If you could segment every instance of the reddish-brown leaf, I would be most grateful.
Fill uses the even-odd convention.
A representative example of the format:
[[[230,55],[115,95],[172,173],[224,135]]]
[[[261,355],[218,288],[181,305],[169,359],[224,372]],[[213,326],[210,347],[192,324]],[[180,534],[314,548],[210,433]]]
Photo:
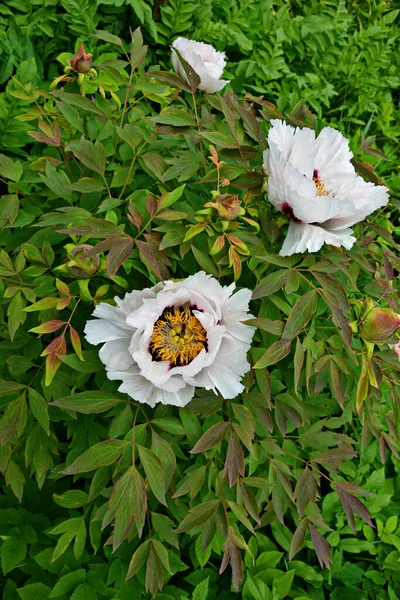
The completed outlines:
[[[54,320],[43,323],[42,325],[41,325],[31,329],[28,331],[36,333],[41,334],[51,333],[56,331],[66,324],[66,322],[61,320]]]
[[[242,448],[234,433],[231,431],[228,444],[228,449],[223,474],[224,477],[228,477],[230,488],[234,485],[238,479],[239,475],[244,476],[245,472],[245,462]]]
[[[194,454],[207,451],[215,446],[221,442],[225,435],[229,426],[229,422],[224,422],[220,423],[217,423],[208,429],[201,437],[190,452]]]
[[[321,568],[329,568],[332,561],[331,556],[331,552],[330,547],[328,543],[325,539],[316,529],[310,522],[308,525],[311,537],[312,543],[316,552],[318,560],[320,564]]]
[[[352,530],[356,533],[356,529],[355,524],[353,513],[354,513],[361,517],[370,527],[374,528],[374,525],[371,519],[370,513],[364,504],[357,498],[351,494],[346,491],[340,483],[335,483],[335,488],[347,517],[350,526]]]
[[[113,277],[116,273],[121,265],[130,257],[134,244],[134,239],[127,236],[122,238],[119,242],[113,244],[107,256],[107,264],[106,266],[109,276]]]
[[[301,548],[304,542],[307,529],[307,525],[306,521],[300,521],[294,533],[291,543],[289,553],[289,560],[290,562]]]
[[[69,325],[70,329],[70,337],[73,348],[76,354],[81,361],[85,361],[82,353],[82,349],[81,342],[78,332],[73,328],[71,324]]]
[[[297,481],[294,493],[294,495],[298,512],[300,518],[302,518],[305,510],[309,503],[315,501],[316,497],[317,490],[317,486],[315,478],[311,470],[306,466],[301,475]]]

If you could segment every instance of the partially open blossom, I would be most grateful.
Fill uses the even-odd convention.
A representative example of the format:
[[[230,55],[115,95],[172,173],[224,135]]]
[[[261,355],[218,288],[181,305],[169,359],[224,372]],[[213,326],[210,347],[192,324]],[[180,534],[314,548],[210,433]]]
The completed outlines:
[[[243,389],[240,379],[250,368],[246,357],[255,329],[240,322],[249,318],[248,309],[251,291],[244,288],[234,294],[235,284],[223,287],[216,279],[202,271],[181,281],[166,281],[144,290],[127,293],[123,299],[115,298],[117,307],[101,302],[92,314],[98,319],[88,321],[85,328],[86,339],[92,344],[103,344],[98,356],[106,366],[108,379],[122,381],[118,391],[129,394],[134,400],[153,406],[158,403],[184,407],[193,397],[196,386],[218,392],[225,398],[235,398]]]
[[[81,43],[78,50],[75,54],[70,61],[70,65],[72,69],[78,73],[86,74],[90,71],[92,63],[92,54],[87,54],[84,47],[82,43]]]
[[[367,341],[378,343],[387,341],[400,327],[400,315],[388,308],[373,308],[365,316],[359,329],[360,336]]]
[[[215,197],[213,202],[208,202],[203,206],[214,208],[220,218],[228,221],[236,219],[239,214],[245,214],[244,208],[241,208],[241,201],[237,194],[222,194]]]
[[[311,128],[294,128],[277,119],[271,121],[272,126],[268,136],[269,150],[264,151],[264,167],[268,175],[267,191],[269,201],[279,210],[290,218],[288,233],[279,255],[288,256],[297,253],[318,251],[325,243],[350,249],[356,240],[351,227],[379,208],[385,206],[388,200],[388,191],[386,187],[367,182],[357,175],[351,161],[353,155],[349,148],[349,141],[341,133],[330,127],[324,127],[317,137]]]
[[[194,70],[201,79],[199,90],[209,93],[214,93],[221,90],[230,81],[221,79],[222,74],[226,64],[225,53],[217,51],[213,46],[205,43],[187,39],[179,36],[172,44],[172,62],[174,70],[186,81],[188,81],[185,71],[177,55],[174,51],[175,47],[183,58]]]

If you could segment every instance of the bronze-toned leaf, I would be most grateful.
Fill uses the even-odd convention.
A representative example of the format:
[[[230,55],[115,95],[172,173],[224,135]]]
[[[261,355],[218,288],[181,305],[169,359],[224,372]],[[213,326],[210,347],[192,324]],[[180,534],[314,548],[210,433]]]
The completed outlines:
[[[321,568],[329,568],[332,561],[330,547],[328,543],[325,539],[316,529],[310,522],[308,525],[311,537],[312,543],[314,547],[318,560],[320,564]]]
[[[228,444],[228,449],[223,474],[224,477],[228,477],[229,485],[231,487],[235,484],[239,476],[240,475],[244,476],[245,470],[245,464],[243,451],[241,445],[232,431],[231,431]]]
[[[304,542],[307,529],[307,522],[303,520],[304,521],[300,521],[293,535],[291,542],[289,553],[289,560],[290,562],[301,548]]]
[[[220,443],[225,436],[226,433],[229,426],[229,422],[224,422],[220,423],[217,423],[208,429],[202,436],[198,441],[190,452],[193,454],[204,452],[214,447]]]

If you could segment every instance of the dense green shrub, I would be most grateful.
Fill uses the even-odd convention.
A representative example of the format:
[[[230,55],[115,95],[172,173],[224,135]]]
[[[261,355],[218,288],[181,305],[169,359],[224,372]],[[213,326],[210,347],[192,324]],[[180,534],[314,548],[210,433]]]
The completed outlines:
[[[370,161],[396,192],[396,165],[385,161],[370,136],[377,133],[379,148],[394,158],[398,143],[392,92],[399,83],[392,57],[398,34],[392,24],[398,13],[379,3],[369,5],[370,14],[343,4],[283,7],[267,2],[261,11],[259,2],[150,4],[141,0],[100,3],[66,0],[45,4],[6,2],[2,8],[6,60],[2,75],[0,176],[7,192],[1,197],[1,319],[7,325],[0,340],[2,417],[0,424],[0,469],[5,477],[0,507],[2,585],[4,599],[148,598],[155,592],[160,600],[235,598],[230,568],[237,588],[244,573],[240,592],[245,600],[371,598],[394,600],[400,597],[398,515],[399,362],[387,346],[367,346],[358,332],[367,307],[390,307],[399,312],[397,293],[399,257],[396,241],[396,201],[355,227],[358,242],[350,252],[325,247],[316,255],[277,256],[288,221],[267,203],[263,189],[262,152],[272,116],[318,128],[333,122],[351,137],[358,170],[376,182],[378,177],[364,165]],[[82,331],[96,304],[169,278],[183,278],[200,270],[255,291],[252,306],[258,328],[250,355],[254,368],[245,378],[246,392],[231,402],[202,390],[186,408],[146,407],[117,392],[118,384],[108,380],[97,351],[83,340]],[[226,48],[231,60],[227,68],[232,90],[220,95],[191,94],[189,87],[169,74],[169,44],[180,33]],[[62,75],[78,35],[94,55],[94,74],[50,88],[42,82]],[[237,194],[245,211],[230,221],[220,218],[218,193]],[[141,24],[151,48],[146,55],[138,30],[129,44],[128,24]],[[232,565],[218,575],[225,552]],[[346,60],[359,44],[360,61]],[[309,101],[313,115],[299,99]]]

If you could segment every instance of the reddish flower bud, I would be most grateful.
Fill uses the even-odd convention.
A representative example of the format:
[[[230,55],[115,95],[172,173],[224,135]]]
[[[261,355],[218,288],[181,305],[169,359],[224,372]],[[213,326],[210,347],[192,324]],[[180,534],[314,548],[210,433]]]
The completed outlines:
[[[92,54],[87,54],[82,43],[81,43],[78,50],[75,54],[70,61],[70,65],[72,69],[78,73],[86,74],[90,71],[92,63]]]
[[[367,341],[377,343],[387,341],[400,327],[400,315],[388,308],[374,308],[368,312],[361,325],[359,331],[361,337]]]

